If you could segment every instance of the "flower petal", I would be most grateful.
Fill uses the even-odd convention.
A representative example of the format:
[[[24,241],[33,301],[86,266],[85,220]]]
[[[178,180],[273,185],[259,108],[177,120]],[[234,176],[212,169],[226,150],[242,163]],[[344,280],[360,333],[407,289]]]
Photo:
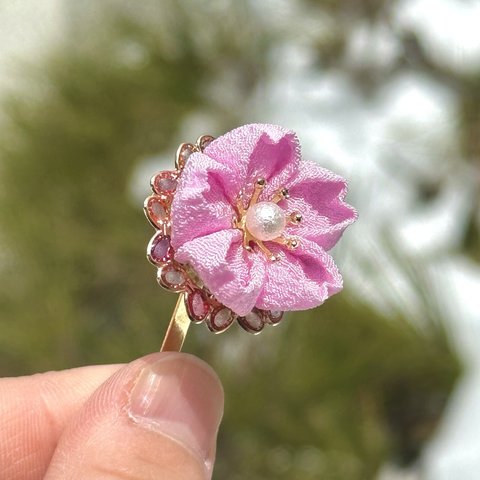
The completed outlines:
[[[194,239],[184,244],[177,250],[175,258],[180,262],[190,264],[207,287],[218,300],[237,314],[243,316],[250,312],[254,306],[264,283],[265,273],[265,260],[259,256],[248,252],[242,247],[242,235],[240,231],[235,229],[228,229],[203,237]]]
[[[202,153],[193,153],[190,157],[181,176],[171,208],[172,228],[172,244],[175,249],[196,238],[208,235],[212,233],[231,228],[234,211],[232,206],[225,195],[224,185],[232,175],[225,167]]]
[[[266,270],[266,277],[264,287],[255,306],[260,309],[285,311],[294,310],[301,310],[315,307],[323,303],[327,298],[340,291],[343,286],[342,278],[331,256],[315,243],[302,238],[299,245],[295,250],[290,251],[277,246],[272,247],[272,251],[280,252],[280,259],[267,265]]]
[[[286,234],[308,239],[318,244],[326,250],[331,249],[339,239],[346,227],[354,222],[357,217],[356,210],[344,201],[347,191],[346,181],[340,176],[312,162],[302,161],[299,166],[298,175],[288,186],[290,197],[284,204],[287,212],[299,212],[303,218],[299,225],[289,226],[286,230]]]
[[[263,194],[266,198],[279,188],[284,186],[297,171],[300,155],[299,141],[294,132],[275,125],[265,124],[250,124],[235,129],[216,139],[205,148],[204,153],[228,168],[235,183],[228,185],[227,193],[232,201],[244,187],[250,185],[259,177],[265,178],[268,182]]]

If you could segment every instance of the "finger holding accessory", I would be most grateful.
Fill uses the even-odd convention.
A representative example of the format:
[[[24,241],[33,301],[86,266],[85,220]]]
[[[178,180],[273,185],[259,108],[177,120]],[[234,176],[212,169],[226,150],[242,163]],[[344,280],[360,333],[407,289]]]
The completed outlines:
[[[191,355],[175,353],[157,353],[132,362],[121,369],[100,386],[71,421],[60,438],[46,475],[45,480],[123,478],[127,479],[154,478],[174,480],[206,480],[211,478],[216,447],[216,437],[223,410],[223,390],[217,376],[208,365]]]
[[[0,479],[17,480],[35,480],[43,477],[63,430],[97,388],[101,385],[112,375],[123,367],[123,365],[99,365],[76,368],[62,371],[54,371],[15,378],[0,378]]]

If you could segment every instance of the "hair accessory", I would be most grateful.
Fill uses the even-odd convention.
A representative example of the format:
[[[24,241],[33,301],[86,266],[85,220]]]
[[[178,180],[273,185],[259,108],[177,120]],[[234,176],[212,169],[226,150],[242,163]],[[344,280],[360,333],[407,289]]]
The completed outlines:
[[[338,240],[346,227],[356,219],[356,211],[344,201],[347,190],[345,179],[314,163],[301,159],[299,141],[294,133],[279,126],[266,124],[251,124],[237,128],[216,139],[208,135],[201,136],[195,144],[182,143],[176,152],[175,170],[159,172],[151,180],[153,194],[145,200],[144,209],[147,217],[156,230],[147,247],[147,258],[157,269],[158,284],[180,295],[161,349],[180,351],[190,323],[204,322],[213,333],[222,333],[236,321],[248,332],[257,334],[267,325],[277,325],[282,319],[284,311],[301,310],[316,307],[342,289],[342,278],[332,258],[327,252]]]

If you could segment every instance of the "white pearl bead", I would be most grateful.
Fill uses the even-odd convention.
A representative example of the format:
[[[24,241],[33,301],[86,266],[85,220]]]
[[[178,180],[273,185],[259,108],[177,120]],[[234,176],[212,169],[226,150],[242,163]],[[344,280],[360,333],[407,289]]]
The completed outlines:
[[[246,227],[252,236],[261,241],[268,241],[276,238],[283,233],[286,223],[285,213],[278,205],[272,202],[259,202],[248,209],[246,216]]]

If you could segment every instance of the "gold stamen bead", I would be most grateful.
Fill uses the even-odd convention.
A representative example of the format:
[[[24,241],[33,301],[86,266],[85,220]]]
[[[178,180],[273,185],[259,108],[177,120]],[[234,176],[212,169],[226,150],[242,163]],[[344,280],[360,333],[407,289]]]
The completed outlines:
[[[283,188],[280,193],[281,195],[284,199],[288,199],[290,197],[289,192],[287,188]]]
[[[261,177],[256,180],[256,184],[261,187],[265,186],[266,182],[267,181],[263,178]]]
[[[294,239],[290,239],[288,242],[288,247],[291,249],[296,249],[299,245],[299,244],[298,240]]]
[[[299,224],[303,219],[303,217],[300,213],[296,212],[292,212],[290,215],[290,221],[295,224]]]

